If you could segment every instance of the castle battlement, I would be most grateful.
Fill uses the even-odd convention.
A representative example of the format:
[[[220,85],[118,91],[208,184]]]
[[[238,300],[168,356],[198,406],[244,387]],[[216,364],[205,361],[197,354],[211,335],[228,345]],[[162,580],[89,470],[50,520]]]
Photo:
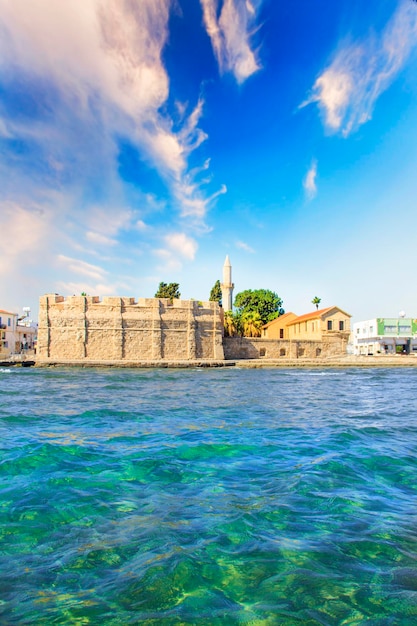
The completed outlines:
[[[158,298],[143,298],[111,296],[86,296],[64,296],[56,294],[46,294],[40,297],[40,303],[49,305],[62,304],[69,307],[78,305],[85,306],[94,305],[124,307],[130,306],[143,307],[171,307],[175,309],[189,308],[196,309],[205,309],[212,310],[218,308],[218,303],[210,301],[184,300],[180,299]]]

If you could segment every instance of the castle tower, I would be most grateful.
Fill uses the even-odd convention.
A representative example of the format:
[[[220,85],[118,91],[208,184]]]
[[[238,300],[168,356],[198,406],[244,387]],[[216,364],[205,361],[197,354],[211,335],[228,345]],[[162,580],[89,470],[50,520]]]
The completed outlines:
[[[221,285],[222,297],[222,304],[224,311],[232,311],[233,292],[234,286],[232,282],[232,268],[230,263],[229,256],[227,255],[224,263],[223,270],[223,281]]]

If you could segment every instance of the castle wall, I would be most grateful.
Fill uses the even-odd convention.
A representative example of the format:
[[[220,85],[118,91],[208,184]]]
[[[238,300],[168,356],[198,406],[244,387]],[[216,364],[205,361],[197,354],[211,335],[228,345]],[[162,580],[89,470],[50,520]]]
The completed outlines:
[[[272,359],[280,359],[317,358],[339,356],[346,354],[348,335],[342,333],[325,338],[321,341],[295,340],[237,337],[225,337],[223,341],[225,359],[229,360],[238,359],[257,359],[261,358]]]
[[[222,341],[223,325],[222,313],[218,303],[175,300],[171,303],[169,299],[143,298],[137,301],[133,298],[107,297],[101,301],[98,297],[84,296],[66,297],[48,294],[40,298],[38,341],[38,361],[54,360],[63,361],[134,361],[212,359],[220,360],[224,358]]]

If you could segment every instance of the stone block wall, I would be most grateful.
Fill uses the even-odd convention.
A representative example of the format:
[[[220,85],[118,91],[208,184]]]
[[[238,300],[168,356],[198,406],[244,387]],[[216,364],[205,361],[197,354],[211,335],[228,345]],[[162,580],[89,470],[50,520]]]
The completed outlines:
[[[222,339],[223,329],[223,318],[221,309],[217,303],[177,300],[146,298],[106,297],[101,300],[97,297],[81,296],[64,297],[55,294],[40,297],[38,340],[38,361],[72,361],[76,360],[95,361],[139,361],[213,359],[220,360],[224,358]]]
[[[257,359],[261,358],[272,359],[279,359],[316,358],[336,356],[346,354],[348,336],[343,333],[326,338],[324,341],[310,341],[306,340],[302,341],[259,338],[233,337],[225,337],[223,341],[225,359],[229,360],[238,359]]]

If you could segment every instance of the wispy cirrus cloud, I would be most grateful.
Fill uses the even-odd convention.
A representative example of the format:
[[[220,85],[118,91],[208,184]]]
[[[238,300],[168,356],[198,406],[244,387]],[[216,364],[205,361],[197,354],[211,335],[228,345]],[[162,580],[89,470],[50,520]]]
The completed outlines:
[[[413,47],[417,46],[417,13],[416,6],[406,0],[402,0],[380,36],[370,35],[367,39],[343,45],[330,64],[320,75],[314,83],[310,96],[301,104],[300,108],[313,103],[317,103],[323,115],[326,127],[332,132],[340,131],[346,136],[371,119],[374,107],[378,98],[391,84],[404,65]]]
[[[58,255],[57,259],[59,263],[63,265],[66,270],[98,281],[102,281],[107,273],[104,269],[99,266],[91,264],[79,259],[75,259],[64,255]]]
[[[261,1],[256,2],[249,0],[223,0],[219,17],[219,0],[200,0],[203,12],[204,22],[207,32],[210,37],[215,55],[221,72],[229,71],[233,73],[238,83],[242,83],[249,77],[261,68],[256,54],[251,47],[251,37],[256,26],[256,18]]]
[[[316,196],[317,192],[317,186],[316,182],[317,172],[317,161],[313,160],[311,165],[303,181],[303,185],[307,198],[311,200]]]
[[[235,245],[236,245],[236,247],[249,253],[255,253],[255,250],[250,246],[246,243],[242,241],[237,241]]]

